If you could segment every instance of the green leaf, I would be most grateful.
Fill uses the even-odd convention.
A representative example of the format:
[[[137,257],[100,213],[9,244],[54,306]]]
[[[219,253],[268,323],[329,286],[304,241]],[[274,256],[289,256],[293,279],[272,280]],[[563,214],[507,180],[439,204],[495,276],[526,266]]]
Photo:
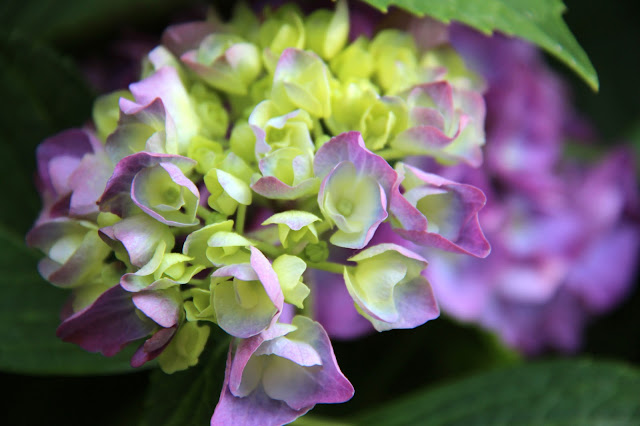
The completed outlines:
[[[43,375],[54,374],[74,375],[119,373],[133,371],[129,364],[129,360],[135,347],[131,347],[114,357],[107,358],[99,354],[89,353],[74,345],[60,341],[54,333],[59,322],[59,313],[67,298],[68,293],[56,288],[42,280],[36,269],[38,254],[24,246],[22,238],[2,225],[0,229],[0,269],[3,273],[0,279],[0,354],[0,369],[11,372]]]
[[[0,91],[2,98],[0,109],[0,146],[2,150],[2,166],[0,170],[0,181],[2,185],[2,206],[0,213],[0,327],[0,369],[17,373],[42,374],[101,374],[132,371],[128,361],[133,348],[126,353],[108,359],[101,355],[88,353],[74,345],[62,342],[54,334],[59,321],[59,313],[66,301],[68,293],[45,283],[37,272],[38,254],[25,246],[24,235],[37,216],[40,206],[33,180],[35,165],[35,148],[42,139],[64,128],[82,124],[90,114],[92,95],[82,79],[70,63],[48,48],[17,37],[0,40]]]
[[[140,425],[191,426],[205,425],[209,424],[219,397],[224,379],[226,358],[229,345],[229,336],[213,324],[212,329],[205,351],[201,354],[199,362],[195,367],[169,375],[159,370],[154,371],[151,376],[149,390],[145,398],[144,417]]]
[[[640,394],[640,371],[619,364],[578,360],[564,360],[530,364],[482,374],[448,385],[416,394],[374,410],[370,410],[355,419],[357,425],[406,425],[423,424],[427,420],[429,425],[459,425],[480,424],[503,425],[575,425],[586,424],[619,425],[640,424],[640,406],[637,399]]]
[[[362,0],[385,12],[389,6],[396,6],[419,16],[428,15],[440,21],[447,23],[453,20],[461,22],[488,34],[496,30],[506,34],[524,38],[540,46],[563,62],[576,72],[596,91],[599,86],[597,74],[589,59],[568,28],[562,18],[565,7],[561,0],[385,0]]]

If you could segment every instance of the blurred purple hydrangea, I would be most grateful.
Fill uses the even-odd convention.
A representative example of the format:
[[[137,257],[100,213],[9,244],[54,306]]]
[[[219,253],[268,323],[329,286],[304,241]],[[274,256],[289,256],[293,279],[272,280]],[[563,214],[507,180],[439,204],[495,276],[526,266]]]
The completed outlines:
[[[492,248],[492,254],[481,263],[469,258],[457,258],[429,251],[430,267],[427,272],[444,313],[465,321],[474,322],[498,333],[506,343],[531,355],[549,348],[570,352],[578,350],[582,342],[583,331],[590,319],[615,307],[631,291],[640,241],[640,224],[633,158],[624,148],[608,153],[594,164],[565,155],[567,138],[583,136],[588,128],[571,107],[566,86],[544,63],[539,51],[525,42],[497,35],[489,38],[463,27],[453,26],[451,33],[452,44],[487,79],[487,144],[485,148],[485,162],[479,170],[461,166],[435,168],[441,175],[482,188],[487,197],[487,204],[480,214],[480,222]]]

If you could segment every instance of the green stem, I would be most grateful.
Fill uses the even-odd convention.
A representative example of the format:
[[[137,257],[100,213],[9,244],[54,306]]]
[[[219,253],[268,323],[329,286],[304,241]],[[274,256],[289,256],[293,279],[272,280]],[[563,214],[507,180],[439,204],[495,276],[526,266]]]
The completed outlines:
[[[239,234],[243,234],[244,228],[245,223],[246,211],[247,206],[243,204],[239,204],[238,208],[237,209],[235,227],[237,233]]]
[[[194,279],[192,278],[188,283],[188,284],[199,285],[207,285],[210,283],[210,279]]]
[[[203,206],[202,205],[198,205],[196,213],[197,215],[206,221],[210,216],[212,212]]]
[[[314,262],[306,261],[307,265],[311,268],[325,271],[342,275],[346,265],[330,262]]]

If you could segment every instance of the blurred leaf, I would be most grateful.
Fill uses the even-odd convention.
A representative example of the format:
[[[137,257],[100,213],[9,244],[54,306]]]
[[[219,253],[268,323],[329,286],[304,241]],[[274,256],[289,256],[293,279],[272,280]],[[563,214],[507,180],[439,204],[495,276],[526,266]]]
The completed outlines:
[[[129,360],[135,347],[131,347],[114,357],[107,358],[99,354],[89,353],[74,345],[60,341],[54,333],[59,322],[59,312],[69,293],[56,288],[42,280],[37,271],[37,253],[25,247],[22,238],[0,225],[0,269],[3,273],[0,279],[0,345],[0,369],[16,373],[77,375],[84,374],[107,374],[133,371],[129,364]]]
[[[23,34],[33,39],[62,40],[73,43],[87,39],[91,35],[109,30],[115,27],[123,27],[127,24],[148,20],[161,16],[166,16],[169,12],[178,8],[186,9],[196,2],[186,0],[67,0],[63,1],[51,0],[4,0],[0,5],[0,28],[10,35],[17,33]]]
[[[347,416],[422,388],[426,385],[457,377],[463,377],[476,372],[521,362],[517,353],[507,348],[493,335],[475,326],[459,323],[443,315],[439,318],[414,329],[406,330],[392,330],[351,341],[333,341],[334,351],[342,371],[355,387],[356,392],[352,400],[344,404],[319,404],[314,409],[311,415],[343,419],[339,416]]]
[[[35,166],[35,147],[44,138],[64,128],[82,124],[90,113],[92,95],[72,65],[47,48],[14,36],[10,39],[0,39],[0,91],[3,95],[0,110],[0,143],[3,161],[0,170],[0,181],[2,185],[2,208],[0,214],[0,328],[0,369],[11,372],[37,374],[98,374],[131,371],[128,360],[131,352],[110,358],[88,353],[74,345],[61,342],[54,334],[59,321],[59,313],[69,294],[44,282],[36,270],[38,254],[24,246],[24,234],[36,218],[40,205],[33,183],[33,173]]]
[[[209,424],[220,395],[224,378],[226,361],[229,344],[229,336],[213,324],[212,331],[206,348],[201,356],[197,366],[170,375],[158,370],[152,373],[148,392],[145,399],[144,417],[140,425],[187,426],[197,426]]]
[[[430,425],[466,425],[473,424],[512,425],[625,424],[640,424],[640,405],[637,400],[640,393],[640,372],[620,364],[579,360],[564,360],[531,364],[480,374],[455,383],[419,393],[379,408],[370,410],[355,418],[356,424],[369,425],[409,425],[422,424],[426,421]]]
[[[10,39],[0,38],[0,91],[2,98],[0,105],[0,145],[2,149],[3,164],[0,170],[0,179],[3,183],[3,209],[0,209],[0,221],[18,235],[24,234],[36,218],[40,205],[34,185],[35,148],[43,139],[65,128],[81,125],[90,116],[93,95],[80,75],[69,61],[60,57],[52,50],[42,45],[15,36]]]
[[[428,15],[436,19],[447,23],[452,20],[462,22],[488,34],[496,30],[506,34],[524,38],[540,46],[563,62],[576,72],[596,91],[599,86],[597,74],[589,59],[568,28],[562,18],[565,7],[561,0],[451,0],[447,1],[437,0],[362,0],[385,12],[389,6],[397,6],[419,16]]]

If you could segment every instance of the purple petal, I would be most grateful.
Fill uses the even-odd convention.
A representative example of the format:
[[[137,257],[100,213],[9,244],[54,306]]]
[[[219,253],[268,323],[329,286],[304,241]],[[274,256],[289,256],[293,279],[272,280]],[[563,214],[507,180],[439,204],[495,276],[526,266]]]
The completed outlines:
[[[76,160],[78,165],[84,155],[95,151],[96,147],[100,147],[100,142],[90,133],[85,130],[77,129],[70,129],[62,132],[43,141],[38,147],[36,153],[38,174],[39,180],[45,191],[52,195],[64,195],[55,190],[54,181],[66,181],[66,179],[61,179],[51,173],[51,161],[57,158],[61,158],[69,160]],[[64,170],[64,167],[61,171],[70,175],[73,170]]]
[[[281,324],[269,335],[260,335],[240,341],[234,353],[230,348],[222,394],[212,418],[212,424],[224,424],[229,421],[256,424],[278,425],[289,422],[310,410],[316,403],[337,403],[346,401],[353,396],[353,388],[338,368],[328,336],[319,324],[305,317],[296,316],[293,320],[293,327],[289,328]],[[283,385],[295,385],[289,381],[285,384],[277,385],[278,376],[271,376],[268,369],[254,388],[245,397],[233,396],[240,393],[244,371],[252,357],[260,357],[259,353],[271,354],[267,362],[282,362],[277,359],[299,359],[301,347],[307,348],[301,352],[312,351],[316,353],[309,359],[305,358],[304,363],[316,366],[298,368],[307,368],[304,378],[307,386],[288,391]],[[284,392],[286,401],[270,398],[267,391],[279,393]],[[321,364],[317,365],[319,356]],[[270,349],[261,350],[264,346]]]
[[[232,357],[232,347],[230,347],[227,362],[224,381],[221,395],[211,420],[211,426],[222,426],[234,424],[240,424],[250,426],[277,426],[291,422],[311,409],[312,407],[300,410],[292,410],[285,402],[271,399],[262,391],[255,391],[251,398],[246,397],[244,398],[235,397],[230,391],[229,381],[231,375],[230,371],[236,362]]]
[[[354,305],[353,299],[348,292],[341,275],[327,272],[314,270],[313,281],[312,279],[314,293],[313,302],[314,319],[321,323],[330,337],[340,339],[354,339],[372,333],[374,329],[369,321],[359,314]]]
[[[104,154],[98,155],[86,155],[80,163],[77,168],[71,175],[69,179],[69,185],[72,189],[72,193],[70,201],[70,215],[75,216],[83,216],[98,213],[97,201],[104,191],[107,182],[113,171],[113,166]]]
[[[161,354],[164,349],[168,346],[177,330],[177,325],[170,328],[162,328],[155,333],[140,346],[131,359],[131,366],[135,368],[139,367],[148,362],[154,359]]]
[[[56,335],[64,341],[74,343],[91,352],[101,352],[106,356],[113,356],[123,348],[126,344],[144,337],[150,334],[156,326],[152,321],[140,319],[132,299],[132,295],[117,285],[104,293],[91,305],[67,318],[57,329]]]
[[[628,223],[619,225],[614,229],[600,236],[587,247],[573,266],[567,278],[567,287],[582,300],[589,309],[594,312],[603,312],[614,306],[627,295],[633,283],[632,279],[637,266],[637,257],[640,247],[640,230],[637,225]]]

